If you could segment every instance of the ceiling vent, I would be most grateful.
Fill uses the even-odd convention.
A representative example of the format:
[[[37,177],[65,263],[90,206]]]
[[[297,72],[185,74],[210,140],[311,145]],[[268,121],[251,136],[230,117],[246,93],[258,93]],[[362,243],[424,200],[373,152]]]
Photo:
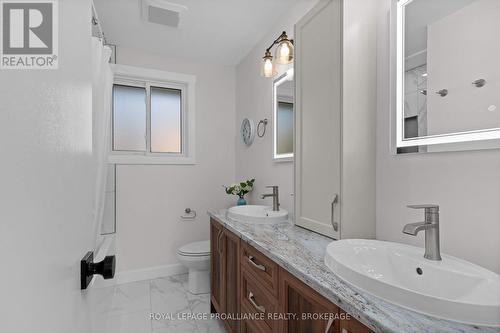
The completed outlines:
[[[161,0],[142,0],[142,18],[146,21],[152,23],[159,24],[175,28],[179,28],[182,13],[187,11],[187,7],[180,5]]]

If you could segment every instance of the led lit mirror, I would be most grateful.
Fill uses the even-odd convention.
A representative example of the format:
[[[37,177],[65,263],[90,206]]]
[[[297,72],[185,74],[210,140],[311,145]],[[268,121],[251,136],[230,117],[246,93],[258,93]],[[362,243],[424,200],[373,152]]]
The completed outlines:
[[[277,161],[291,161],[293,158],[293,137],[294,115],[294,90],[293,69],[289,69],[288,71],[274,80],[273,85],[273,136],[274,140],[273,147],[273,158]]]
[[[500,130],[500,40],[497,35],[500,29],[500,0],[395,0],[393,22],[396,26],[395,46],[396,58],[394,62],[395,68],[395,113],[393,119],[397,152],[401,153],[493,148],[499,148]]]

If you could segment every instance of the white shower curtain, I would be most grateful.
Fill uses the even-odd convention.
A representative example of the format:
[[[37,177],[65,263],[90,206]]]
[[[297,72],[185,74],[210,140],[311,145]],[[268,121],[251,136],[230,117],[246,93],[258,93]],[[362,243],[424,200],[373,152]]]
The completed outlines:
[[[109,64],[109,60],[112,52],[109,47],[103,46],[102,42],[99,38],[93,37],[92,42],[92,96],[93,100],[92,104],[93,108],[93,149],[94,159],[97,164],[96,169],[96,188],[94,208],[94,227],[96,238],[96,251],[102,241],[101,230],[103,221],[105,201],[105,194],[108,163],[107,164],[108,146],[110,139],[111,99],[112,93],[113,75]]]

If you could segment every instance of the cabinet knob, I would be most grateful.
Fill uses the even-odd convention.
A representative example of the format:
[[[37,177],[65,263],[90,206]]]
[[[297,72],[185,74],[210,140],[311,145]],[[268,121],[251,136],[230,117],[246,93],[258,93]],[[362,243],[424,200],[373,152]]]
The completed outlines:
[[[330,330],[335,321],[334,318],[330,318],[328,321],[327,326],[325,329],[324,333],[328,333]]]

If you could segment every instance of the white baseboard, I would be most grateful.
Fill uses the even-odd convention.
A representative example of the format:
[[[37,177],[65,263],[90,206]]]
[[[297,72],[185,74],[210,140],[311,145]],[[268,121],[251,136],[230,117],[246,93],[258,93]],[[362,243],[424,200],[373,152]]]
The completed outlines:
[[[101,276],[97,275],[94,279],[94,284],[93,282],[92,288],[99,288],[122,284],[139,281],[149,280],[157,278],[175,275],[184,274],[188,272],[187,268],[178,262],[177,264],[166,265],[147,268],[137,270],[133,270],[118,272],[116,273],[114,278],[109,280],[104,280]]]

